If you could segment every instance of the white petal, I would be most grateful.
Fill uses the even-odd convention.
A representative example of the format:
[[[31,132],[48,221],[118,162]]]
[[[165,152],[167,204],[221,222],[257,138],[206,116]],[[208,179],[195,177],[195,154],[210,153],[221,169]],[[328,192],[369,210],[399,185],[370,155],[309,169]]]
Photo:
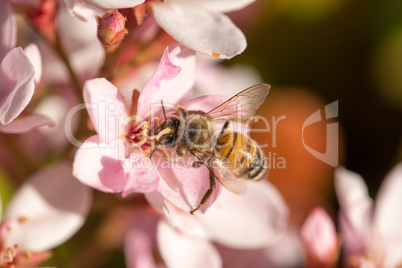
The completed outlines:
[[[338,167],[335,171],[335,188],[339,203],[341,208],[341,212],[344,217],[345,222],[344,226],[347,226],[347,230],[349,235],[356,238],[358,244],[364,243],[370,239],[372,207],[372,200],[368,195],[368,191],[363,179],[361,176],[342,167]]]
[[[218,252],[212,244],[206,240],[188,236],[181,234],[175,230],[164,221],[160,221],[157,228],[157,240],[160,253],[167,267],[176,268],[206,268],[204,267],[213,268],[217,268],[222,266],[222,261]]]
[[[42,61],[40,52],[36,44],[31,44],[24,48],[24,51],[30,60],[35,69],[35,73],[34,77],[35,83],[39,83],[40,80],[42,75]]]
[[[200,219],[203,223],[206,229],[210,232],[212,239],[222,244],[230,247],[249,248],[259,248],[270,245],[276,242],[287,227],[288,209],[283,199],[278,191],[272,185],[265,181],[259,182],[248,182],[247,187],[247,192],[243,195],[237,195],[226,190],[222,191],[221,196],[204,216],[199,215]]]
[[[24,218],[25,220],[13,225],[11,230],[6,238],[9,246],[16,244],[21,248],[34,251],[44,251],[56,247],[70,238],[84,223],[90,208],[92,201],[92,195],[89,189],[78,182],[72,175],[72,171],[70,165],[65,162],[62,162],[40,171],[35,174],[20,188],[11,201],[8,206],[6,214],[6,219],[11,220]]]
[[[377,229],[380,233],[385,241],[398,238],[402,240],[402,215],[401,211],[402,197],[402,162],[392,169],[383,182],[379,191],[377,195],[376,202],[374,219]]]
[[[216,12],[229,12],[241,9],[254,2],[256,1],[254,0],[199,0],[195,0],[198,4]]]
[[[16,21],[15,17],[13,13],[12,6],[6,1],[0,1],[0,62],[8,51],[14,47],[16,43],[16,38],[17,28]]]
[[[97,6],[105,9],[109,9],[116,8],[114,9],[125,8],[131,8],[138,5],[143,3],[146,0],[87,0],[87,2],[95,6]]]
[[[225,15],[211,11],[193,3],[182,3],[159,3],[153,5],[153,12],[156,22],[170,35],[179,42],[188,47],[196,51],[219,58],[231,58],[243,52],[247,45],[245,36],[240,29],[235,26],[231,20]]]

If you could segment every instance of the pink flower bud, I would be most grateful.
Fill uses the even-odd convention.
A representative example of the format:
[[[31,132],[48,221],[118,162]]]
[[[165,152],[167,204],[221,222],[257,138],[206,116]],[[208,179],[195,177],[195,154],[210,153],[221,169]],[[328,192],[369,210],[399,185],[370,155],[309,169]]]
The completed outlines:
[[[111,48],[114,50],[121,43],[125,36],[128,32],[125,27],[126,18],[115,9],[110,9],[105,13],[103,17],[96,16],[98,27],[97,35],[99,39],[105,48]]]
[[[335,264],[339,248],[339,242],[333,221],[325,211],[321,208],[315,208],[311,214],[307,218],[301,228],[301,233],[300,233],[302,241],[306,249],[310,265],[309,267],[331,267]]]

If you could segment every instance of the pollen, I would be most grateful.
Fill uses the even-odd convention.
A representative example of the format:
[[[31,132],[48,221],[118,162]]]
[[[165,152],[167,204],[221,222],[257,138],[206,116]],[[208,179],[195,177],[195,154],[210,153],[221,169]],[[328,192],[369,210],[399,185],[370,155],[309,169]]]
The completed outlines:
[[[25,216],[21,216],[18,218],[18,222],[21,224],[26,223],[28,220],[29,219]]]
[[[139,141],[137,145],[140,147],[146,143],[146,139],[141,140],[140,143]]]
[[[211,52],[211,56],[218,58],[221,56],[219,53]]]

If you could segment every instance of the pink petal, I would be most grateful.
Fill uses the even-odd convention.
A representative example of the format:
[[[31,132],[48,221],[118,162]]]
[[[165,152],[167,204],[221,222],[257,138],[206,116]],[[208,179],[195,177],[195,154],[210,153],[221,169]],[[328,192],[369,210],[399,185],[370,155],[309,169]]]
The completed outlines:
[[[344,223],[343,225],[347,228],[349,234],[356,238],[355,244],[364,245],[366,241],[370,241],[371,224],[372,206],[372,200],[368,195],[368,191],[363,179],[361,176],[342,167],[338,167],[335,171],[335,189],[341,209],[341,215],[343,215]]]
[[[126,110],[125,100],[116,87],[104,78],[96,78],[86,82],[84,86],[84,99],[86,103],[88,112],[101,141],[108,143],[115,139],[124,133],[124,128],[128,118],[128,114]]]
[[[233,57],[243,52],[247,45],[245,37],[241,30],[235,26],[231,20],[227,16],[207,9],[194,3],[188,2],[173,2],[169,3],[165,2],[163,3],[155,3],[153,6],[153,12],[156,22],[170,35],[179,42],[195,51],[216,57],[228,59]]]
[[[202,268],[209,267],[207,268],[222,267],[222,261],[218,252],[212,244],[206,240],[201,239],[188,236],[185,236],[172,228],[165,221],[160,221],[157,228],[157,237],[158,245],[162,259],[163,259],[167,267],[182,268],[186,268],[190,267],[195,268]]]
[[[17,28],[16,21],[15,17],[13,13],[12,6],[6,1],[0,1],[0,60],[3,59],[6,54],[15,46],[16,42]]]
[[[34,77],[35,83],[39,83],[42,75],[42,61],[40,52],[36,44],[31,44],[24,48],[24,51],[30,60],[35,70],[35,75]]]
[[[126,267],[133,268],[139,267],[144,268],[153,268],[160,267],[155,263],[154,252],[154,248],[156,233],[156,228],[158,219],[157,215],[148,211],[140,210],[134,210],[132,214],[133,214],[132,227],[125,236],[124,247],[126,263]]]
[[[124,172],[124,162],[121,160],[124,159],[124,144],[118,140],[113,144],[107,144],[98,141],[98,136],[92,136],[83,143],[76,153],[73,164],[73,174],[80,182],[103,192],[114,193],[123,191],[127,181],[126,180]]]
[[[189,49],[182,46],[178,46],[169,53],[169,55],[173,64],[180,67],[181,69],[178,75],[172,79],[166,82],[162,90],[162,96],[164,103],[174,105],[178,103],[181,103],[184,99],[188,99],[190,96],[191,90],[194,85],[195,79],[195,71],[196,61],[195,52]]]
[[[127,267],[132,268],[140,267],[149,268],[154,268],[158,267],[155,262],[153,255],[152,242],[147,232],[140,230],[134,229],[129,232],[126,236],[125,247],[125,255],[126,259]]]
[[[61,244],[70,238],[84,223],[91,206],[92,198],[91,193],[87,187],[83,186],[72,177],[71,168],[66,162],[62,162],[55,165],[37,172],[20,188],[11,201],[8,206],[6,214],[6,219],[10,220],[17,219],[25,219],[15,223],[6,238],[7,245],[12,246],[17,243],[20,248],[35,251],[44,251],[55,247]]]
[[[31,115],[18,117],[13,121],[7,125],[0,125],[0,132],[6,133],[17,134],[24,133],[32,130],[39,127],[46,126],[53,127],[56,125],[55,124],[52,120],[45,116],[37,114],[33,114]]]
[[[34,80],[34,76],[35,70],[29,59],[21,48],[14,48],[5,56],[1,63],[0,70],[0,81],[2,81],[0,87],[0,124],[7,124],[16,118],[29,103],[33,95],[35,87]]]
[[[318,258],[321,262],[329,264],[333,262],[337,249],[338,245],[337,236],[334,223],[327,213],[321,208],[315,208],[310,214],[305,221],[300,231],[301,238],[306,248],[309,255],[314,258]]]
[[[138,192],[145,193],[152,192],[156,190],[159,179],[159,175],[151,160],[148,158],[141,155],[140,153],[135,152],[131,153],[129,162],[131,166],[128,170],[125,175],[126,180],[126,184],[123,191],[123,197],[133,192]]]
[[[375,224],[383,240],[389,241],[398,237],[402,242],[402,214],[397,212],[401,210],[400,206],[402,203],[402,162],[393,168],[385,178],[377,195],[376,200],[374,219]]]
[[[229,12],[241,9],[254,2],[256,1],[254,0],[200,0],[196,1],[193,2],[195,2],[199,5],[201,5],[207,8],[216,12]]]
[[[243,195],[238,195],[224,190],[219,198],[204,215],[196,215],[210,234],[213,240],[229,247],[248,248],[259,248],[271,245],[277,242],[280,237],[285,231],[287,227],[288,209],[278,190],[264,180],[259,182],[247,182],[247,192]]]
[[[180,96],[181,87],[177,87],[178,92],[164,92],[164,88],[167,82],[178,76],[182,69],[182,68],[174,64],[172,58],[177,54],[177,50],[173,51],[170,53],[168,52],[168,48],[166,48],[159,64],[157,68],[148,82],[142,91],[140,95],[137,107],[137,114],[143,117],[146,117],[153,112],[155,115],[157,111],[161,109],[160,106],[161,100],[164,100],[164,97],[175,95]],[[170,104],[170,100],[166,103]],[[157,110],[152,111],[152,108]]]
[[[161,178],[158,184],[157,190],[162,196],[176,207],[188,212],[196,208],[200,203],[204,195],[210,187],[209,176],[209,170],[204,166],[196,168],[192,167],[192,163],[196,160],[192,157],[184,158],[184,161],[170,161],[162,158],[160,155],[154,154],[154,158],[159,174]],[[216,187],[208,201],[200,210],[201,212],[205,212],[219,196],[222,188],[220,183],[216,182]]]

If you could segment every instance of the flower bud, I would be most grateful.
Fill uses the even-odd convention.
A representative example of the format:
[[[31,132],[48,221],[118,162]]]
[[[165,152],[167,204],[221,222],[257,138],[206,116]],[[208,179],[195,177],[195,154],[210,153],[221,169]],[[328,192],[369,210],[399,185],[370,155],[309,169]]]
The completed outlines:
[[[335,226],[330,217],[322,208],[315,208],[311,214],[307,218],[301,228],[301,239],[306,249],[309,263],[308,267],[335,267],[339,249],[339,243],[335,228]]]
[[[115,9],[110,9],[105,13],[103,17],[96,16],[98,27],[97,34],[98,38],[103,45],[108,51],[112,51],[117,48],[124,38],[128,32],[125,27],[126,18]]]

